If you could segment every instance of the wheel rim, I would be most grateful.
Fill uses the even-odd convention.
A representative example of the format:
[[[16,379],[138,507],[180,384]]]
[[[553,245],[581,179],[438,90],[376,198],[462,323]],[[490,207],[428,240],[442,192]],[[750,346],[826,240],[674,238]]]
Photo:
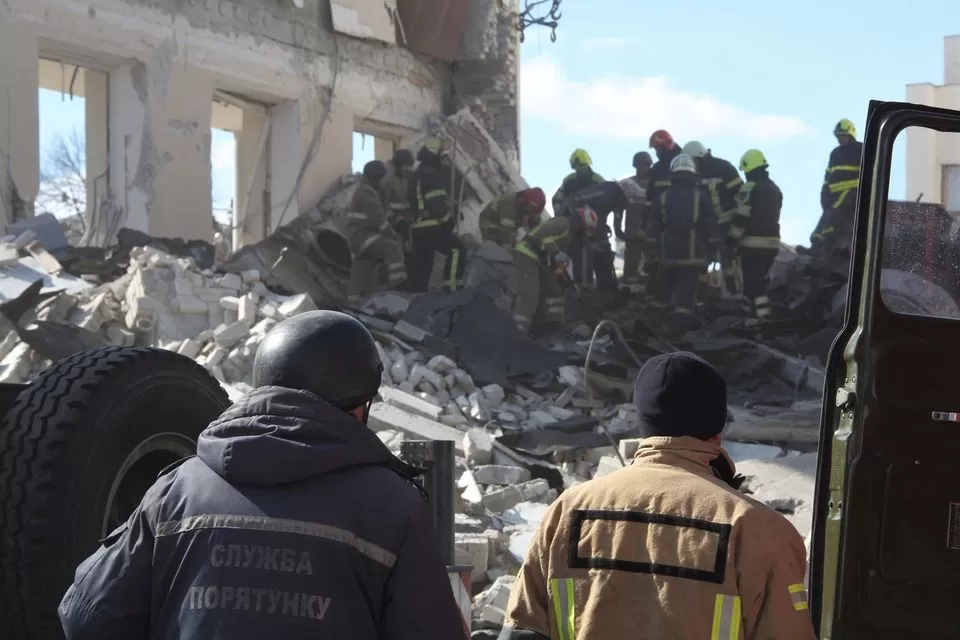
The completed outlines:
[[[196,450],[196,442],[180,433],[160,433],[152,436],[143,441],[129,453],[121,465],[111,485],[102,522],[102,537],[106,536],[124,522],[136,508],[146,491],[154,482],[163,469],[177,461],[195,454]]]

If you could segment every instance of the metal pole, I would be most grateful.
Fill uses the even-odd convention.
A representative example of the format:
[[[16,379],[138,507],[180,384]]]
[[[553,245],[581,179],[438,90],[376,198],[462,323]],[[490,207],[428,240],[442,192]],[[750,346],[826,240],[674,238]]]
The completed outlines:
[[[439,440],[417,440],[402,442],[401,447],[400,458],[407,463],[427,470],[420,480],[430,497],[435,528],[437,533],[443,560],[446,565],[453,565],[455,557],[454,512],[454,485],[455,453],[453,441]]]

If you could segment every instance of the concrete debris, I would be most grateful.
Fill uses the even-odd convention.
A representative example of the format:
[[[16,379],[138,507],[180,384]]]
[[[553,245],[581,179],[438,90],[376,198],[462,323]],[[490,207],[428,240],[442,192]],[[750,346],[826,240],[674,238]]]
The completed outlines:
[[[648,308],[641,298],[613,301],[585,287],[568,310],[569,332],[533,339],[517,331],[510,314],[510,253],[485,243],[472,252],[466,290],[414,296],[384,289],[346,310],[364,323],[375,337],[384,367],[380,394],[371,409],[368,425],[394,453],[408,439],[453,440],[457,456],[456,563],[473,566],[475,630],[499,629],[511,584],[545,510],[561,491],[629,465],[639,448],[641,419],[632,404],[632,380],[643,361],[656,354],[681,349],[695,351],[716,366],[728,383],[729,410],[725,447],[748,480],[744,490],[785,514],[804,536],[809,533],[825,353],[837,325],[837,297],[845,274],[785,247],[772,273],[774,298],[791,319],[756,325],[734,301],[717,298],[704,305],[702,321],[694,330],[678,326],[673,315]],[[194,359],[223,384],[232,400],[251,389],[252,362],[260,342],[275,323],[316,308],[342,308],[351,255],[343,234],[344,212],[357,178],[351,175],[334,185],[317,205],[265,239],[217,262],[213,245],[154,238],[122,229],[113,248],[69,247],[42,220],[7,231],[0,248],[0,382],[26,382],[52,361],[98,344],[158,346]],[[476,215],[485,202],[502,192],[527,186],[477,120],[463,111],[431,132],[447,140],[463,193],[464,233],[475,233]],[[622,328],[622,337],[602,331],[593,341],[595,321],[600,316]],[[902,304],[942,308],[942,301],[900,297]],[[885,272],[883,283],[911,283],[910,279]]]

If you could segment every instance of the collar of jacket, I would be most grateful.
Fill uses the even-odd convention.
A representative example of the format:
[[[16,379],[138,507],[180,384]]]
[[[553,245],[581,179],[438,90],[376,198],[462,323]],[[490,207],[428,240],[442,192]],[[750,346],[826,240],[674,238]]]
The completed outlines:
[[[658,437],[643,438],[633,460],[637,464],[658,464],[677,467],[698,475],[719,478],[735,489],[739,489],[745,478],[736,474],[735,466],[731,458],[720,445],[688,436],[678,437]]]

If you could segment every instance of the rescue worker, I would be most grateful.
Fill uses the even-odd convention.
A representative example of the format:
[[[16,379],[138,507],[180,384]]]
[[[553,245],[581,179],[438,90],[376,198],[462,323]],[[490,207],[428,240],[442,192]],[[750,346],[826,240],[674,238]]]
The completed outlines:
[[[455,234],[456,215],[450,193],[449,171],[444,170],[442,140],[435,138],[427,140],[417,153],[419,164],[408,182],[408,196],[413,212],[413,221],[411,225],[412,249],[408,276],[412,293],[427,292],[432,274],[435,252],[446,256],[443,274],[444,291],[458,290],[463,285],[465,246]]]
[[[736,197],[737,205],[728,230],[727,245],[737,252],[742,266],[744,294],[750,303],[755,316],[761,320],[771,316],[770,300],[768,293],[768,274],[779,252],[780,244],[780,227],[779,222],[783,199],[781,191],[769,176],[769,165],[763,153],[755,148],[744,152],[739,165],[747,179],[746,183],[741,187]]]
[[[550,640],[642,638],[736,640],[815,640],[804,583],[806,552],[801,536],[783,515],[740,492],[742,481],[721,442],[727,411],[725,382],[714,368],[691,352],[676,352],[651,357],[641,369],[634,384],[634,401],[640,420],[641,443],[630,466],[566,490],[547,509],[511,591],[501,640]]]
[[[837,248],[849,250],[852,240],[857,192],[861,167],[862,143],[856,140],[856,128],[852,121],[843,118],[837,124],[833,132],[839,144],[831,152],[821,192],[822,215],[811,237],[811,249],[817,251],[827,248]]]
[[[528,332],[536,316],[540,318],[545,329],[558,328],[564,324],[566,311],[566,290],[569,283],[566,269],[570,261],[566,251],[575,235],[594,233],[598,223],[598,217],[590,207],[581,207],[572,212],[564,212],[538,225],[517,244],[514,250],[514,286],[515,300],[513,314],[514,322],[521,331]]]
[[[408,195],[408,180],[413,171],[414,159],[412,152],[407,149],[397,149],[394,153],[389,164],[387,174],[381,184],[381,197],[392,227],[396,230],[403,243],[403,249],[405,260],[409,258],[410,248],[410,225],[412,217]]]
[[[614,263],[614,254],[610,244],[611,228],[608,223],[609,216],[612,212],[616,219],[621,217],[628,203],[623,189],[617,181],[604,181],[579,190],[576,194],[567,197],[562,201],[559,211],[573,212],[582,207],[589,207],[597,215],[598,223],[594,231],[576,235],[571,243],[570,251],[572,256],[574,279],[580,286],[591,286],[596,276],[597,291],[610,293],[618,291],[617,281]]]
[[[662,289],[658,291],[661,304],[672,303],[672,311],[682,318],[690,319],[694,315],[701,276],[716,254],[719,239],[717,216],[706,188],[699,183],[695,162],[690,156],[682,154],[675,157],[671,164],[671,182],[667,190],[660,193],[659,200],[653,203],[654,209],[651,216],[651,228],[648,238],[657,238],[660,242],[659,253]]]
[[[320,637],[377,640],[465,638],[464,624],[452,594],[427,499],[413,479],[420,472],[396,459],[365,424],[384,369],[372,336],[356,319],[335,311],[311,311],[276,324],[261,343],[254,359],[253,390],[242,397],[201,433],[195,455],[165,469],[127,522],[104,539],[100,548],[80,565],[58,609],[66,640],[205,640],[212,638],[310,640]]]
[[[574,171],[564,178],[561,185],[552,197],[553,212],[558,213],[562,207],[563,201],[581,190],[594,184],[604,182],[604,177],[592,170],[592,159],[584,149],[577,148],[571,155],[569,160],[570,168]]]
[[[722,231],[729,229],[731,218],[736,207],[736,196],[743,182],[737,169],[727,160],[714,157],[708,149],[699,141],[692,141],[683,146],[683,153],[692,156],[696,162],[701,184],[706,186],[718,218],[718,222]],[[725,252],[720,257],[721,268],[727,290],[733,297],[741,297],[743,293],[742,278],[742,267],[735,253]]]
[[[479,226],[482,240],[492,242],[509,249],[514,245],[518,228],[534,228],[540,221],[540,217],[545,207],[545,193],[538,186],[518,192],[507,193],[491,201],[479,214]]]
[[[622,283],[629,285],[634,285],[643,290],[646,283],[646,275],[643,264],[644,260],[643,252],[645,220],[649,206],[647,195],[649,174],[652,164],[652,159],[649,153],[642,151],[634,155],[633,162],[636,174],[619,182],[628,203],[624,215],[614,215],[614,230],[616,237],[624,242],[624,261]],[[625,225],[622,223],[625,216]]]
[[[346,234],[352,257],[351,274],[347,289],[347,303],[351,305],[359,303],[363,297],[376,289],[379,266],[385,265],[390,288],[397,289],[404,287],[407,279],[401,240],[384,210],[379,190],[387,171],[386,164],[375,159],[364,166],[361,180],[356,187],[347,211]]]
[[[673,159],[681,153],[681,148],[666,130],[657,130],[650,136],[649,145],[654,150],[658,161],[652,166],[648,176],[648,186],[647,197],[652,206],[659,202],[660,196],[670,186],[671,176],[670,165]],[[659,252],[659,238],[646,234],[647,247],[652,249],[646,252],[648,281],[647,290],[651,297],[652,306],[659,306],[662,300],[669,297],[669,291],[664,290],[663,280],[660,276]]]

